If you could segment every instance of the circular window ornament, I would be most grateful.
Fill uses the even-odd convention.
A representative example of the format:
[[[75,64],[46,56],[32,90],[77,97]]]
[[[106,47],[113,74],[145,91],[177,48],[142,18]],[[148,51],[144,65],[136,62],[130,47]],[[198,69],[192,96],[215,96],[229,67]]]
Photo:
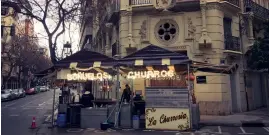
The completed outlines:
[[[159,42],[166,44],[170,44],[175,42],[177,39],[179,33],[179,29],[177,23],[173,20],[162,20],[156,24],[155,29],[155,36]]]

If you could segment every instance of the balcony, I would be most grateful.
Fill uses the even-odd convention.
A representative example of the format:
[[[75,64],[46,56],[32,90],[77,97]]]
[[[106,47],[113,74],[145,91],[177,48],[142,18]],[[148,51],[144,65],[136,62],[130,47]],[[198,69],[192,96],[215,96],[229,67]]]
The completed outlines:
[[[133,6],[139,6],[148,5],[152,5],[152,0],[130,0],[129,3]]]
[[[236,12],[237,13],[241,11],[240,6],[240,0],[221,0],[220,3],[224,8],[225,9],[228,11],[233,12],[231,13]]]
[[[239,37],[229,36],[231,35],[226,35],[224,40],[226,41],[224,41],[225,45],[225,52],[232,52],[239,53],[237,52],[241,53],[241,49],[240,44]]]
[[[239,0],[223,0],[220,2],[228,2],[229,4],[233,4],[235,6],[240,7],[240,6],[239,2],[240,4]]]
[[[107,8],[107,18],[108,22],[117,22],[119,19],[120,3],[120,0],[115,0],[111,1],[111,2]]]
[[[169,10],[177,12],[182,12],[186,11],[188,12],[195,11],[199,11],[200,9],[200,0],[176,0],[175,6],[173,8],[169,9]]]
[[[254,17],[259,18],[263,20],[265,20],[269,18],[269,10],[265,8],[251,0],[244,0],[244,12],[253,12],[254,16]]]
[[[142,11],[154,9],[153,2],[153,0],[129,0],[129,3],[133,9],[133,11]]]

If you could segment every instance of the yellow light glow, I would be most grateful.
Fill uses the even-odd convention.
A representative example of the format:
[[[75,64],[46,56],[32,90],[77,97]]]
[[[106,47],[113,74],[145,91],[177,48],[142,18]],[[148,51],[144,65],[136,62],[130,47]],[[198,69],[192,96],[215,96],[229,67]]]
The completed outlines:
[[[170,78],[175,76],[175,72],[171,70],[167,71],[163,70],[162,71],[158,71],[154,70],[156,71],[132,71],[128,72],[128,74],[127,78],[129,79],[144,78],[155,78],[164,77],[162,78],[168,77]]]
[[[153,71],[155,69],[151,66],[147,66],[146,69],[149,71]]]
[[[67,74],[67,80],[80,80],[84,81],[89,80],[97,80],[110,79],[112,78],[109,74],[105,72],[103,73],[96,73],[98,74],[90,73],[79,72],[77,73]]]
[[[174,66],[168,66],[168,69],[172,71],[176,71],[175,70]]]

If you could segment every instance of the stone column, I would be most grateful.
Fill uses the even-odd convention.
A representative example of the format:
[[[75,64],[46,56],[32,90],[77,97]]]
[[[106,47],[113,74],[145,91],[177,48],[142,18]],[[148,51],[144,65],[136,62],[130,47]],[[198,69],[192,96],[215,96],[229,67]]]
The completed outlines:
[[[201,33],[202,35],[199,40],[199,44],[202,45],[206,46],[210,45],[211,47],[212,41],[210,37],[209,38],[207,31],[207,27],[206,14],[207,6],[206,6],[207,4],[205,0],[201,0],[200,3],[201,10],[202,20],[202,28]]]
[[[111,29],[112,29],[113,24],[111,23],[106,23],[106,43],[105,50],[109,50],[111,45],[111,43],[109,39],[109,33],[113,32]],[[112,34],[113,34],[114,33],[112,33]]]
[[[105,42],[106,38],[103,36],[107,34],[102,32],[101,36],[102,34],[102,53],[105,54],[106,52],[106,40]]]
[[[110,44],[109,37],[109,33],[107,29],[105,35],[106,42],[104,48],[104,54],[109,55],[110,54],[109,49],[111,45]]]
[[[254,36],[253,31],[254,33],[253,28],[253,18],[254,16],[252,12],[248,14],[250,15],[248,17],[249,29],[249,38],[250,42],[253,42],[254,40]]]
[[[128,14],[128,35],[129,43],[129,47],[133,46],[132,45],[132,12],[129,11]]]
[[[204,2],[202,5],[201,3],[201,7],[202,21],[202,34],[206,32],[207,32],[206,23],[207,25],[206,18],[206,5]]]

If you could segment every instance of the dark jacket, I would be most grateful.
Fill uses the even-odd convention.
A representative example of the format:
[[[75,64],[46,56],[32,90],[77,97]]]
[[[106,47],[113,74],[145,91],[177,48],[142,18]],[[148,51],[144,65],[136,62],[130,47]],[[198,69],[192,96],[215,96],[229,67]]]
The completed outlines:
[[[93,107],[93,103],[94,97],[92,93],[86,92],[82,95],[82,96],[80,101],[83,106],[86,107]]]
[[[123,95],[126,96],[130,96],[132,94],[130,88],[125,88],[123,91]]]

